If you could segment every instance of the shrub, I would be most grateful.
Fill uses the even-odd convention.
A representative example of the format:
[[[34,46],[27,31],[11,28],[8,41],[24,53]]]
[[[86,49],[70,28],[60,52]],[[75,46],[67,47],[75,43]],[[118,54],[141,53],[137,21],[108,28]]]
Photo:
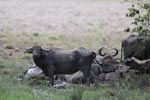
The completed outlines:
[[[127,17],[132,18],[133,18],[133,20],[130,27],[124,30],[127,32],[134,32],[139,34],[137,35],[150,35],[150,1],[146,0],[139,0],[135,2],[134,0],[134,4],[128,9],[128,13],[126,15]]]

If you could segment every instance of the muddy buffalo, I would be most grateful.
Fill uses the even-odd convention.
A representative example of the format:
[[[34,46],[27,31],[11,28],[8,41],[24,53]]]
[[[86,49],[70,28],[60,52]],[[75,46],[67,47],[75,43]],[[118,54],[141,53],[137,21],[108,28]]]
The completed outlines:
[[[50,84],[53,85],[54,85],[54,77],[52,76],[59,74],[72,74],[78,71],[81,71],[83,74],[87,82],[89,81],[89,80],[91,65],[96,56],[97,55],[93,52],[84,48],[80,48],[75,50],[70,50],[54,49],[48,50],[48,51],[43,49],[39,46],[33,46],[33,47],[26,50],[25,52],[28,53],[32,53],[33,59],[35,64],[40,67],[45,75],[49,77]]]

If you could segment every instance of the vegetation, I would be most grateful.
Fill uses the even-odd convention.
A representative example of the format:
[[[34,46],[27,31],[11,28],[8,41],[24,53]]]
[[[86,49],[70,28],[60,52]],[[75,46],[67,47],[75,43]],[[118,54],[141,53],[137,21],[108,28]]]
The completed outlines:
[[[150,96],[150,87],[145,84],[146,88],[142,89],[133,84],[131,84],[127,81],[132,81],[128,78],[122,80],[121,87],[111,87],[106,85],[100,84],[97,85],[99,86],[94,86],[88,87],[84,85],[71,85],[67,87],[65,88],[67,89],[59,89],[53,88],[48,86],[47,82],[44,80],[40,80],[40,84],[36,85],[31,85],[32,81],[34,81],[34,79],[33,79],[29,81],[25,81],[21,80],[22,73],[23,73],[28,66],[32,63],[33,63],[30,55],[26,54],[23,53],[25,48],[31,47],[35,44],[40,45],[43,47],[56,46],[61,47],[67,49],[72,49],[77,48],[81,46],[97,51],[98,50],[100,45],[103,44],[107,44],[111,49],[112,45],[114,47],[120,48],[120,44],[121,38],[117,36],[107,39],[103,37],[103,32],[100,28],[96,28],[92,30],[93,34],[75,34],[67,35],[57,34],[53,35],[49,34],[41,34],[37,32],[33,32],[29,34],[24,33],[20,34],[13,34],[12,35],[10,27],[3,32],[0,33],[0,100],[35,100],[33,99],[40,100],[149,100]],[[109,40],[109,43],[105,42]],[[144,75],[145,79],[148,79],[145,77]],[[146,76],[149,77],[149,75]]]
[[[82,44],[86,44],[90,40],[82,40],[78,42],[75,43],[73,42],[81,39],[77,37],[72,37],[72,39],[68,40],[71,42],[67,46],[67,42],[65,41],[67,36],[63,36],[59,35],[53,36],[46,34],[42,35],[38,33],[38,35],[34,33],[29,35],[26,34],[21,36],[18,36],[19,40],[15,40],[16,35],[12,35],[11,38],[9,32],[8,34],[2,33],[0,38],[2,43],[5,43],[3,47],[1,49],[0,56],[1,54],[0,65],[0,100],[31,100],[35,99],[40,100],[147,100],[150,96],[150,92],[140,90],[134,86],[130,86],[130,84],[128,84],[128,80],[122,81],[122,87],[113,87],[113,88],[106,85],[99,84],[98,86],[87,87],[83,85],[71,85],[63,89],[50,88],[47,83],[47,82],[43,80],[39,80],[41,84],[35,85],[31,85],[31,83],[36,79],[32,79],[28,81],[24,81],[20,80],[20,78],[22,74],[27,67],[30,61],[32,61],[31,56],[23,53],[25,47],[33,46],[32,45],[31,43],[37,42],[37,44],[40,44],[47,47],[49,44],[49,40],[51,43],[55,43],[56,46],[60,46],[64,48],[72,48],[71,45],[76,45],[77,48],[79,45],[78,43]],[[103,41],[99,39],[98,34],[95,34],[98,36],[92,35],[90,36],[93,36],[88,38],[90,39],[96,39],[100,41]],[[88,43],[86,46],[89,48],[96,48],[100,45],[98,44],[93,45],[93,47],[88,47],[89,45]],[[14,47],[10,49],[6,48],[8,46],[7,45],[12,46]],[[12,52],[12,55],[9,55],[9,52]],[[19,47],[17,51],[16,52],[16,47]],[[24,41],[24,42],[20,42],[20,39]],[[61,45],[63,41],[64,45]],[[26,42],[25,46],[24,48],[24,44]],[[17,46],[14,44],[18,44]]]
[[[48,87],[44,85],[34,86],[30,86],[25,82],[18,81],[13,79],[11,79],[9,75],[5,76],[4,74],[3,79],[1,76],[0,79],[1,82],[0,87],[0,100],[34,100],[32,99],[41,100],[149,100],[150,96],[150,93],[148,92],[144,92],[140,90],[127,85],[123,88],[124,87],[116,88],[111,88],[105,85],[99,85],[96,87],[88,87],[81,85],[72,85],[70,86],[65,89],[57,89]]]
[[[135,2],[134,0],[134,4],[128,9],[128,13],[125,15],[128,17],[133,18],[133,22],[131,23],[131,27],[126,29],[125,31],[130,32],[134,32],[139,34],[140,35],[150,35],[150,2],[146,0],[140,0]]]

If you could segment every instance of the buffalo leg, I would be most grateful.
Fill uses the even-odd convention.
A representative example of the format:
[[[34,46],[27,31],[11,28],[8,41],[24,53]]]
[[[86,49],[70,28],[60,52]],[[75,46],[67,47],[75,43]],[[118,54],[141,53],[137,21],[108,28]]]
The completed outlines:
[[[53,86],[54,84],[54,77],[55,67],[51,65],[47,71],[48,71],[48,76],[50,85]]]
[[[84,76],[86,81],[86,85],[88,85],[89,87],[90,83],[90,69],[84,68],[88,66],[85,66],[82,70],[81,68],[81,72],[82,72]]]
[[[54,77],[53,76],[49,76],[49,83],[52,87],[54,84]]]
[[[96,86],[98,84],[98,80],[99,80],[98,76],[96,75],[91,71],[90,72],[90,81],[92,78],[92,83],[93,81]]]

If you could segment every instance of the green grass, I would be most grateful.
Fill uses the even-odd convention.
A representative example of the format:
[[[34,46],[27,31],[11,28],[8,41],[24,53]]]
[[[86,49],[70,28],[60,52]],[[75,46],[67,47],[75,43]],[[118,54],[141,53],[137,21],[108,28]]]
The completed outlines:
[[[42,34],[35,32],[34,32],[30,34],[12,34],[8,32],[6,33],[0,33],[0,41],[3,45],[0,49],[0,100],[35,100],[33,99],[40,100],[149,100],[150,96],[150,92],[148,91],[142,91],[138,88],[132,86],[133,88],[125,81],[123,86],[118,88],[113,88],[105,85],[99,84],[96,88],[96,86],[92,87],[88,87],[84,85],[72,85],[65,88],[67,89],[59,89],[53,88],[48,86],[48,83],[44,80],[40,80],[38,81],[42,84],[30,86],[30,83],[37,79],[34,78],[26,81],[18,81],[18,79],[29,65],[30,63],[34,63],[33,62],[30,54],[24,54],[24,52],[25,48],[30,47],[31,47],[36,44],[40,45],[44,48],[49,48],[49,46],[62,47],[60,48],[68,49],[72,49],[80,47],[85,47],[90,49],[96,51],[100,48],[102,44],[105,44],[108,40],[107,46],[111,47],[115,47],[119,48],[120,46],[120,40],[119,36],[115,36],[114,38],[105,38],[102,30],[96,28],[92,30],[94,34],[86,34],[82,35],[78,34],[68,34],[70,35],[62,34],[54,34],[56,35],[48,34]],[[15,47],[11,49],[6,49],[5,47],[9,45]],[[12,56],[5,55],[8,53],[9,55],[9,52],[12,52]],[[20,49],[16,53],[15,48],[16,48]]]
[[[5,78],[1,78],[0,81],[1,81],[0,88],[0,95],[1,93],[0,98],[0,100],[28,100],[26,99],[30,100],[37,99],[37,100],[41,100],[41,97],[40,99],[34,96],[32,92],[32,89],[25,85],[14,81],[11,79],[7,77],[3,77]]]
[[[0,66],[1,64],[0,71],[1,72],[7,71],[8,74],[4,74],[0,75],[0,100],[34,100],[32,99],[41,100],[149,100],[150,96],[150,92],[141,91],[141,90],[133,86],[131,88],[130,84],[126,83],[127,82],[122,81],[124,85],[123,87],[116,88],[112,88],[106,85],[99,84],[98,86],[88,87],[84,85],[72,85],[65,88],[67,89],[58,89],[50,87],[46,84],[43,84],[35,86],[30,86],[29,83],[31,82],[27,81],[18,81],[17,78],[22,74],[21,72],[25,70],[20,67],[20,66],[24,66],[24,62],[18,61],[15,60],[17,59],[12,60],[8,60],[2,59],[4,60],[0,60]]]
[[[34,100],[32,99],[41,100],[149,100],[150,96],[150,92],[145,92],[141,91],[138,89],[131,89],[127,87],[126,88],[122,88],[114,89],[104,85],[100,85],[96,87],[88,87],[81,85],[72,85],[68,87],[65,89],[58,89],[52,88],[45,86],[37,86],[31,87],[25,82],[21,82],[11,79],[9,78],[11,77],[4,76],[2,77],[0,77],[0,83],[1,81],[0,88],[0,100]],[[34,92],[37,91],[36,93]]]

